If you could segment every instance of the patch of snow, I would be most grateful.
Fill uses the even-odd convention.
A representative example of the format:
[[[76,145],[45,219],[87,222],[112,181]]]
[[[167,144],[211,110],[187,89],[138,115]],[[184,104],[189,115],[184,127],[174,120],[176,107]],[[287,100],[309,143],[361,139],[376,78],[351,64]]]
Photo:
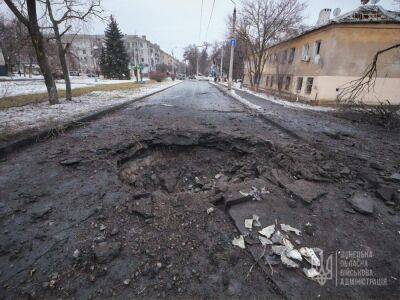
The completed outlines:
[[[38,75],[36,79],[32,79],[21,77],[13,77],[12,80],[4,81],[0,81],[0,102],[2,97],[6,97],[20,95],[43,93],[46,93],[47,90],[43,78]],[[71,85],[72,89],[77,88],[108,84],[129,83],[133,83],[137,81],[133,79],[131,80],[115,80],[98,78],[84,77],[71,76]],[[58,90],[65,90],[65,80],[57,80],[56,85]],[[144,81],[148,81],[148,78],[144,78]]]
[[[172,81],[145,85],[137,89],[131,90],[95,91],[79,97],[74,97],[72,101],[65,101],[65,99],[61,99],[60,104],[54,105],[50,105],[46,102],[27,105],[20,107],[14,107],[4,110],[0,110],[0,135],[11,135],[28,130],[36,130],[47,127],[58,126],[77,119],[86,115],[112,107],[148,95],[179,83],[180,81],[170,82]]]

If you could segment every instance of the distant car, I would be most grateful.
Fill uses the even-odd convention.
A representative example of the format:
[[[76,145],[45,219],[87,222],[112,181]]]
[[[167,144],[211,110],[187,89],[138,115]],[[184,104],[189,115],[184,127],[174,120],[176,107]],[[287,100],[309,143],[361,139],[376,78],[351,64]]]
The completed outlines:
[[[96,77],[97,76],[93,73],[87,73],[86,76],[92,78]]]
[[[57,80],[65,78],[64,77],[64,75],[62,71],[61,70],[57,70],[53,72],[52,71],[53,78]]]
[[[70,71],[69,74],[71,76],[79,76],[80,75],[78,71]]]
[[[185,80],[186,78],[187,77],[183,74],[178,74],[177,77],[178,80]]]
[[[196,79],[195,75],[191,75],[190,74],[189,79]]]

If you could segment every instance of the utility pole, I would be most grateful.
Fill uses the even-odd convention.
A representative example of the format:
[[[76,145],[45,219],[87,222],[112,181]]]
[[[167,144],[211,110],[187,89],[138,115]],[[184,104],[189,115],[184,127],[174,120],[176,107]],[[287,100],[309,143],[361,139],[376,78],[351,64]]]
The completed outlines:
[[[222,81],[223,73],[223,62],[224,48],[223,49],[224,45],[225,44],[222,44],[221,51],[221,56],[220,71],[220,75]]]
[[[234,7],[232,24],[231,45],[230,62],[229,70],[229,73],[228,90],[231,90],[232,88],[232,84],[233,68],[234,52],[235,42],[236,44],[235,36],[235,32],[236,14],[236,6]]]

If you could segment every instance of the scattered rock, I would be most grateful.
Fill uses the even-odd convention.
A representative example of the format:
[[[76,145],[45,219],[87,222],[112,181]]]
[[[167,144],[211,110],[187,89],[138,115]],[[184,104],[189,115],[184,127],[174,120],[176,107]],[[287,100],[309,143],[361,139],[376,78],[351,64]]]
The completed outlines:
[[[286,232],[293,232],[297,235],[301,235],[301,231],[297,229],[292,227],[292,226],[284,224],[280,224],[282,230]]]
[[[214,212],[215,209],[212,207],[211,207],[207,209],[207,214],[209,215]]]
[[[281,261],[277,255],[265,255],[265,262],[269,265],[274,266],[272,265],[277,265],[281,263]]]
[[[269,239],[275,231],[275,225],[271,225],[267,227],[266,227],[259,231],[260,234],[268,238]]]
[[[35,220],[38,219],[44,219],[48,218],[48,214],[51,212],[52,208],[51,206],[48,206],[44,207],[34,208],[31,212],[31,218]]]
[[[122,246],[120,242],[102,242],[94,245],[94,251],[95,259],[100,263],[106,263],[111,261],[115,258],[119,256]]]
[[[320,275],[320,273],[314,268],[306,269],[308,268],[304,268],[302,269],[303,273],[307,276],[306,277],[310,278],[314,278]]]
[[[161,176],[161,182],[163,187],[170,193],[171,193],[174,191],[177,184],[177,176],[174,174],[169,173]]]
[[[368,194],[360,192],[356,192],[348,201],[351,205],[353,209],[362,214],[372,214],[374,211],[374,202],[373,198],[368,195]]]
[[[316,229],[315,228],[311,223],[307,222],[304,226],[304,232],[307,234],[311,236],[313,235]]]
[[[77,249],[73,252],[73,257],[76,258],[78,258],[80,255],[80,251],[81,250]]]
[[[119,232],[119,228],[118,227],[114,227],[110,233],[111,236],[114,236],[118,234]]]
[[[354,214],[357,212],[353,209],[349,208],[344,208],[343,211],[347,213]]]
[[[242,193],[238,192],[227,192],[223,194],[224,204],[225,202],[225,208],[228,208],[234,205],[236,205],[247,201],[251,201],[252,200],[252,196],[248,194],[249,195],[243,195]]]
[[[376,170],[381,171],[385,170],[381,165],[375,162],[372,162],[368,165],[370,165],[370,167]]]
[[[149,219],[154,217],[153,208],[153,202],[151,198],[143,198],[145,199],[136,200],[127,204],[128,211],[130,214],[134,214],[139,216],[145,219]]]
[[[245,243],[243,235],[239,235],[241,236],[238,238],[234,238],[232,242],[233,245],[243,249],[245,249]]]
[[[126,279],[123,281],[124,285],[129,285],[130,283],[130,279]]]

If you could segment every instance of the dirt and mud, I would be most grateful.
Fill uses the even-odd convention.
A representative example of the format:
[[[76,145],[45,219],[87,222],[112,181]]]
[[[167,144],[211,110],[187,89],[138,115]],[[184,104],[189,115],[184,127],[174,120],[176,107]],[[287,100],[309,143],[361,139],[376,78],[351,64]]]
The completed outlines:
[[[0,226],[0,298],[68,298],[187,297],[222,298],[228,297],[285,298],[351,297],[356,298],[396,298],[399,294],[400,267],[399,258],[399,185],[395,178],[390,177],[393,170],[380,165],[369,166],[365,161],[327,147],[327,151],[291,136],[247,111],[206,83],[186,83],[54,139],[37,144],[3,158],[0,164]],[[386,285],[341,285],[337,274],[322,285],[305,277],[301,269],[289,269],[280,263],[274,266],[266,262],[265,255],[270,256],[271,246],[262,247],[256,232],[245,227],[244,221],[256,213],[263,228],[272,224],[288,224],[302,231],[300,236],[288,232],[287,237],[299,248],[304,246],[323,249],[325,256],[334,255],[335,263],[344,263],[336,258],[346,251],[368,251],[373,255],[367,261],[375,279],[386,278]],[[352,204],[352,196],[357,193],[367,194],[373,200],[373,208]],[[246,250],[232,245],[232,241],[241,235],[245,236]],[[334,264],[332,277],[338,269]]]

